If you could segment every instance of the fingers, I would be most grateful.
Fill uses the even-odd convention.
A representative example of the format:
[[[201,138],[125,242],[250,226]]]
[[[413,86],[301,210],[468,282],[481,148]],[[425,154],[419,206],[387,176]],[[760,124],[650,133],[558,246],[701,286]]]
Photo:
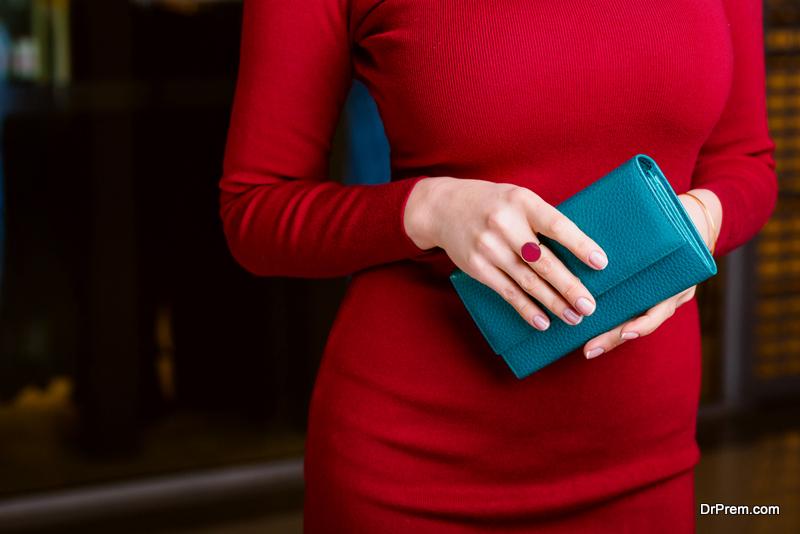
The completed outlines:
[[[528,189],[516,187],[508,188],[503,201],[517,208],[499,209],[488,214],[486,231],[478,233],[474,257],[467,260],[473,272],[469,274],[492,288],[512,304],[526,321],[539,328],[534,319],[540,313],[539,325],[547,316],[541,311],[544,306],[569,325],[579,324],[584,316],[592,315],[596,308],[596,301],[588,290],[549,248],[541,245],[536,235],[536,230],[561,243],[589,266],[599,270],[609,263],[604,251],[569,219]]]
[[[620,337],[625,340],[635,339],[637,337],[649,335],[669,318],[673,316],[677,308],[689,300],[694,296],[696,285],[675,296],[656,305],[641,316],[626,323],[621,327]]]
[[[541,255],[537,261],[529,263],[522,259],[520,255],[505,247],[497,249],[492,259],[496,264],[502,266],[503,270],[511,277],[524,292],[533,297],[570,325],[575,325],[580,323],[584,315],[589,315],[594,311],[595,305],[594,300],[591,295],[574,276],[562,266],[563,273],[558,273],[562,278],[571,277],[574,281],[562,282],[561,286],[568,286],[566,292],[572,301],[578,301],[583,311],[580,311],[564,298],[565,297],[534,269],[530,265],[539,265],[543,261],[550,265],[554,265],[554,260],[559,261],[545,247],[541,247]]]
[[[526,206],[526,212],[530,224],[536,231],[545,235],[562,244],[576,256],[589,266],[597,270],[607,267],[608,259],[601,247],[578,228],[576,224],[552,206],[537,196],[524,195]]]
[[[589,291],[549,248],[541,244],[530,227],[522,228],[497,224],[496,228],[501,236],[510,246],[502,246],[498,243],[488,243],[484,251],[491,260],[517,282],[519,286],[570,325],[579,324],[583,316],[591,315],[596,310],[596,302]]]
[[[637,329],[645,327],[651,332],[669,316],[663,302],[656,306],[644,314],[621,325],[612,330],[601,335],[593,339],[587,343],[584,349],[584,354],[587,359],[591,359],[608,352],[625,342],[645,334],[640,334]]]
[[[555,255],[545,245],[539,244],[540,256],[535,262],[526,262],[519,254],[517,258],[522,259],[526,266],[548,282],[555,291],[545,292],[543,296],[549,300],[539,300],[560,317],[565,313],[571,316],[570,311],[559,312],[569,306],[575,307],[571,313],[577,312],[584,316],[592,315],[596,308],[596,302],[588,290],[575,275],[571,273]],[[578,324],[569,317],[566,322],[573,324]]]
[[[625,342],[639,337],[648,335],[658,328],[665,321],[673,315],[678,307],[693,297],[696,285],[687,290],[658,304],[640,316],[630,320],[614,329],[588,341],[584,348],[584,354],[587,359],[594,358],[611,350]]]
[[[520,287],[517,283],[501,270],[488,262],[481,265],[473,265],[480,273],[478,280],[493,289],[512,305],[519,314],[530,324],[539,330],[546,330],[550,324],[550,320],[542,310]]]

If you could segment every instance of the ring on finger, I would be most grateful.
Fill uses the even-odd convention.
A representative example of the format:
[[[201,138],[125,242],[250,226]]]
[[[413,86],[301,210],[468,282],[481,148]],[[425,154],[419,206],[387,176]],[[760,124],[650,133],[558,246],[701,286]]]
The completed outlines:
[[[532,242],[526,242],[521,248],[520,254],[524,261],[531,263],[536,262],[541,256],[541,249],[538,243]]]

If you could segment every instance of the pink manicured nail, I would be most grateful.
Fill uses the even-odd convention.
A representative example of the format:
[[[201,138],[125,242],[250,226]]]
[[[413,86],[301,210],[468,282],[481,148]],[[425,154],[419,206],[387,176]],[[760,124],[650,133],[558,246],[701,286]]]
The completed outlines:
[[[607,258],[604,255],[597,251],[593,251],[589,256],[590,263],[599,269],[603,269],[607,266],[608,262]]]
[[[587,298],[581,297],[576,301],[576,307],[579,312],[585,316],[591,315],[595,309],[595,305],[590,302]]]
[[[596,357],[604,353],[604,349],[602,348],[597,348],[590,351],[586,354],[586,359],[591,359]]]
[[[537,243],[529,242],[524,244],[521,250],[521,255],[523,259],[527,262],[534,262],[538,260],[541,255],[541,250]]]
[[[639,334],[635,332],[628,332],[623,334],[622,334],[621,338],[624,340],[634,339],[640,336],[639,335]]]
[[[545,330],[548,326],[549,322],[542,316],[538,315],[534,317],[533,321],[536,327],[537,327],[542,330]]]
[[[571,308],[567,308],[564,312],[564,316],[567,320],[569,322],[574,325],[579,323],[581,318],[576,312],[576,311]]]

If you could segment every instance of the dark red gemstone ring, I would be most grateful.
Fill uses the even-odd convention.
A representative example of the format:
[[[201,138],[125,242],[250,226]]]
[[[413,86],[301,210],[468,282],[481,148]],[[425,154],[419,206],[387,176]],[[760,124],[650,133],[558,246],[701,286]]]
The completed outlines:
[[[521,255],[523,259],[527,262],[535,262],[540,258],[541,254],[541,248],[537,244],[532,242],[528,242],[523,245],[521,249]]]

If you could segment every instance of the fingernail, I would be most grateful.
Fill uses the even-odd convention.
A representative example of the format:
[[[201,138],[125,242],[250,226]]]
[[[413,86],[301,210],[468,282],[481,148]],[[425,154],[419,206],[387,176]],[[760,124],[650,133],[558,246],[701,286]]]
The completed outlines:
[[[593,251],[589,256],[590,263],[599,269],[603,269],[608,265],[608,260],[604,255],[597,251]]]
[[[586,357],[587,359],[591,359],[596,357],[604,353],[604,349],[602,348],[596,348],[586,353]]]
[[[564,312],[564,316],[567,320],[569,322],[574,325],[579,323],[581,318],[572,308],[567,308]]]
[[[590,302],[587,298],[581,297],[576,301],[576,307],[579,312],[585,316],[592,314],[595,309],[595,305]]]
[[[628,332],[623,334],[622,334],[621,338],[624,340],[634,339],[640,336],[639,335],[639,334],[635,332]]]
[[[542,316],[538,315],[534,317],[533,321],[536,327],[542,330],[545,330],[548,326],[549,322]]]

